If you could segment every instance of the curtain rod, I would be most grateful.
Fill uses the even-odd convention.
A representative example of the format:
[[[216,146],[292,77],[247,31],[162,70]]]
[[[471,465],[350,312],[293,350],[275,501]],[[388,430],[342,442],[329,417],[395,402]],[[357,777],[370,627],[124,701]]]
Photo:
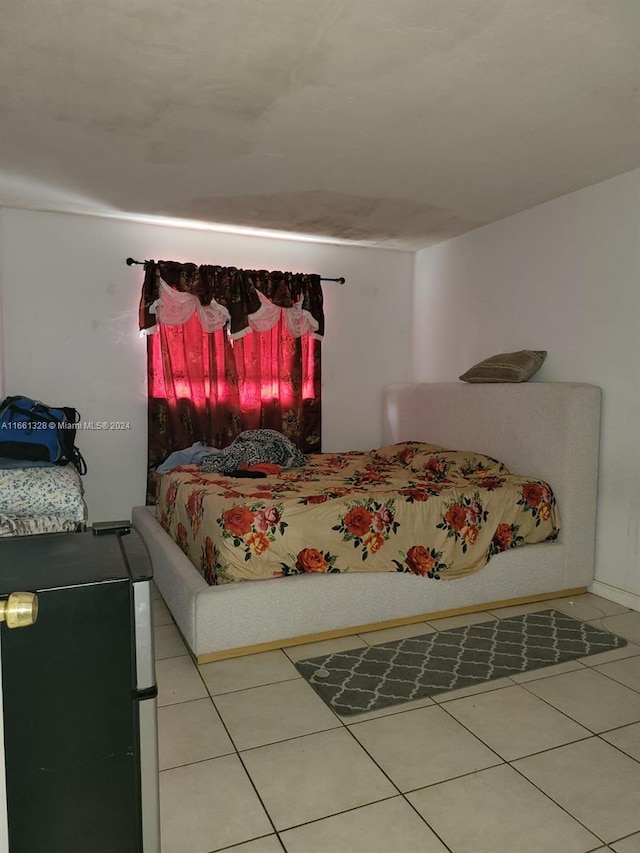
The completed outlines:
[[[147,263],[146,261],[139,261],[129,257],[126,259],[126,263],[128,266],[135,265],[143,265]],[[337,282],[340,284],[345,284],[345,277],[339,277],[337,278],[321,278],[320,281],[330,281]]]

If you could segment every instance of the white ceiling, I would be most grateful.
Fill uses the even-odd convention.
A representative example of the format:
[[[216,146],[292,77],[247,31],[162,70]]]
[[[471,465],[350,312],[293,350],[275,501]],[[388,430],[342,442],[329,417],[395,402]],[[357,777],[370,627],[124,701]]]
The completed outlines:
[[[422,248],[640,165],[640,0],[53,0],[2,0],[0,7],[0,205],[50,210],[115,214],[145,214],[281,230],[397,248]]]

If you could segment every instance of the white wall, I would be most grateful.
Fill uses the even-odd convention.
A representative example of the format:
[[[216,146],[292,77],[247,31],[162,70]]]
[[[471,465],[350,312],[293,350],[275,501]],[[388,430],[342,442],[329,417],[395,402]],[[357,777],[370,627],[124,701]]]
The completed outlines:
[[[603,387],[603,398],[596,561],[596,580],[640,596],[639,520],[640,505],[640,170],[636,170],[571,194],[418,253],[416,259],[412,375],[414,380],[455,380],[468,366],[492,354],[526,348],[548,350],[547,360],[535,378],[540,380],[589,382]]]
[[[326,331],[323,347],[323,447],[327,450],[371,448],[380,442],[382,388],[387,383],[408,380],[414,256],[410,253],[234,235],[81,216],[4,209],[0,223],[0,279],[2,283],[6,393],[32,396],[53,405],[71,405],[79,410],[84,421],[130,421],[131,429],[124,431],[81,431],[77,443],[88,464],[85,486],[91,521],[129,518],[132,505],[144,502],[146,470],[146,342],[138,336],[137,309],[143,275],[141,267],[126,267],[125,257],[165,259],[314,273],[327,277],[345,276],[347,284],[324,283]]]

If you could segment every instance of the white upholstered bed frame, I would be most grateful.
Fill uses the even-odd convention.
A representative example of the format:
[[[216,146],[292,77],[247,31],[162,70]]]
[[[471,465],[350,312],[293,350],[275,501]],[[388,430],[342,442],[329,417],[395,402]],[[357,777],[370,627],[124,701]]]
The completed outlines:
[[[474,450],[500,459],[515,473],[531,475],[549,481],[557,496],[562,528],[557,542],[522,547],[494,556],[480,572],[450,581],[436,581],[397,572],[335,575],[310,575],[209,586],[180,549],[159,525],[150,507],[133,508],[133,525],[146,543],[152,561],[156,583],[193,655],[201,662],[392,625],[409,623],[437,614],[467,612],[492,605],[535,600],[583,591],[593,580],[597,476],[601,390],[596,386],[576,383],[468,384],[458,382],[391,385],[383,391],[383,445],[405,440],[419,440],[458,450]]]

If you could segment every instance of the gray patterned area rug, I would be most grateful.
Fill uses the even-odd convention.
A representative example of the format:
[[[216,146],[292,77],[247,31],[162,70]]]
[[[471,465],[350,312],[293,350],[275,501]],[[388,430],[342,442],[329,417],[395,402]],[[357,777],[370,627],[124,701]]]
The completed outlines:
[[[626,646],[627,640],[554,610],[544,611],[442,631],[304,660],[296,663],[296,668],[328,705],[339,714],[345,716],[371,711],[452,690]]]

